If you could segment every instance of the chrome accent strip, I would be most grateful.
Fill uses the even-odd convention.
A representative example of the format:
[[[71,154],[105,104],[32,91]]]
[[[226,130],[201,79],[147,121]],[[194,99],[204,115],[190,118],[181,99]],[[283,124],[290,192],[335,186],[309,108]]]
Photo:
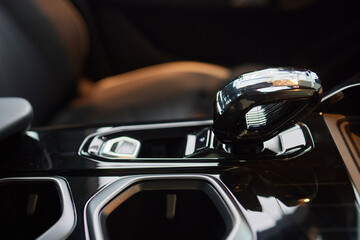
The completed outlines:
[[[256,233],[251,228],[245,218],[244,212],[246,211],[238,202],[227,187],[223,184],[219,178],[209,175],[177,175],[163,174],[161,175],[147,175],[124,177],[108,185],[107,187],[103,188],[88,200],[84,209],[84,221],[86,240],[95,239],[100,240],[104,239],[101,227],[100,213],[106,204],[127,188],[134,184],[145,181],[158,180],[202,180],[214,187],[216,191],[229,209],[229,212],[232,218],[234,226],[233,227],[226,239],[228,240],[245,239],[256,239]],[[244,230],[245,228],[249,230],[249,236],[244,236]],[[92,232],[89,232],[91,228]]]
[[[216,102],[218,115],[222,115],[227,108],[233,103],[233,101],[246,93],[259,92],[267,93],[272,92],[280,92],[283,90],[287,90],[296,89],[300,91],[302,89],[310,89],[318,92],[321,88],[319,79],[316,73],[306,70],[301,71],[290,68],[269,68],[267,69],[260,70],[243,74],[236,79],[229,83],[221,90],[217,93]],[[283,95],[279,96],[281,100],[296,97],[296,95],[292,96],[288,94],[283,96],[288,92],[284,91]]]
[[[359,193],[355,187],[353,183],[351,184],[353,189],[357,205],[358,209],[360,206],[360,197]],[[360,222],[359,223],[360,225]]]
[[[58,177],[12,177],[10,178],[6,178],[0,179],[0,183],[16,182],[33,181],[51,181],[55,183],[58,187],[58,191],[62,206],[62,213],[60,219],[51,227],[45,232],[36,239],[38,240],[44,240],[51,239],[55,240],[59,239],[66,239],[72,232],[75,227],[77,218],[74,203],[70,193],[70,190],[67,183],[65,179]]]
[[[358,193],[360,193],[360,170],[355,161],[356,161],[357,156],[350,151],[352,151],[347,143],[347,139],[341,131],[341,127],[346,119],[345,116],[337,114],[324,114],[324,119],[327,126],[336,145],[344,163],[348,172],[351,181]]]
[[[322,98],[321,102],[323,102],[335,95],[345,90],[353,87],[360,86],[360,83],[353,83],[355,84],[351,84],[338,89],[330,93]]]
[[[360,86],[360,72],[358,72],[358,73],[354,75],[347,80],[339,84],[333,88],[328,91],[322,100],[322,102],[325,101],[335,95],[347,89],[355,87]]]
[[[154,169],[158,168],[162,169],[167,168],[185,168],[208,167],[219,167],[220,163],[218,158],[207,158],[205,163],[200,161],[205,161],[201,158],[191,158],[191,162],[188,158],[158,158],[154,159],[141,159],[141,162],[110,162],[102,161],[94,159],[89,159],[99,165],[95,166],[99,169],[118,169],[123,168],[130,169]],[[237,160],[240,162],[244,162],[246,160]],[[158,162],[149,162],[156,160]]]

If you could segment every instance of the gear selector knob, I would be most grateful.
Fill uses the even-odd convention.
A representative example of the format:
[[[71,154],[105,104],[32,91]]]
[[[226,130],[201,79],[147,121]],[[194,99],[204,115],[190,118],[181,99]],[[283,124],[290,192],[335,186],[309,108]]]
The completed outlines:
[[[298,121],[305,115],[315,109],[321,99],[322,93],[322,88],[317,74],[308,70],[297,70],[289,68],[270,68],[253,72],[243,74],[234,80],[228,83],[217,93],[215,102],[213,130],[217,138],[224,143],[255,142],[267,140],[272,137],[288,126]]]

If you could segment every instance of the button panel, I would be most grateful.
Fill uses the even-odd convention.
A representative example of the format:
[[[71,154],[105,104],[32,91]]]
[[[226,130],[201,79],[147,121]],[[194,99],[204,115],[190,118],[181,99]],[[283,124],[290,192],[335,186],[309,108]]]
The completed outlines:
[[[135,158],[138,156],[141,144],[138,140],[128,137],[121,137],[105,140],[107,138],[94,137],[90,143],[87,152],[90,154],[107,158]]]

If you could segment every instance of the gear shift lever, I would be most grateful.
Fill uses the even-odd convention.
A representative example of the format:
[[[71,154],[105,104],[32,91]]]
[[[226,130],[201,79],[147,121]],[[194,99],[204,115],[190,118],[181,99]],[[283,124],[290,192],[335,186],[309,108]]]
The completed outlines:
[[[321,99],[322,91],[319,78],[315,73],[308,70],[296,70],[288,68],[271,68],[248,73],[242,75],[225,85],[217,94],[215,103],[213,131],[218,139],[224,143],[251,143],[264,141],[273,137],[291,124],[295,123],[317,106]]]
[[[165,159],[177,161],[183,159],[199,161],[203,157],[205,161],[217,159],[228,160],[273,159],[286,160],[291,159],[311,150],[314,144],[310,131],[304,123],[295,123],[308,112],[314,109],[320,101],[322,90],[319,79],[315,73],[306,70],[302,71],[292,69],[272,68],[244,74],[226,85],[223,89],[218,92],[216,97],[214,115],[214,121],[151,124],[115,127],[107,130],[100,130],[88,136],[84,141],[79,150],[80,154],[89,157],[94,157],[103,161],[116,161],[120,159],[145,160]]]

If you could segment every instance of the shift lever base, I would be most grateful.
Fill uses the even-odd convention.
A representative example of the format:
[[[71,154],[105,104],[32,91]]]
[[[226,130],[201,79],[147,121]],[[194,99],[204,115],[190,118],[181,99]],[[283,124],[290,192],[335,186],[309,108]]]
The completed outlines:
[[[309,151],[314,148],[314,142],[310,131],[306,124],[302,123],[297,123],[281,132],[274,137],[264,142],[258,143],[253,142],[245,143],[240,143],[236,142],[224,144],[216,138],[211,129],[212,128],[205,128],[195,134],[189,134],[187,138],[187,144],[185,156],[186,158],[209,157],[213,157],[229,159],[237,158],[243,160],[264,160],[269,159],[288,160],[299,156]]]

